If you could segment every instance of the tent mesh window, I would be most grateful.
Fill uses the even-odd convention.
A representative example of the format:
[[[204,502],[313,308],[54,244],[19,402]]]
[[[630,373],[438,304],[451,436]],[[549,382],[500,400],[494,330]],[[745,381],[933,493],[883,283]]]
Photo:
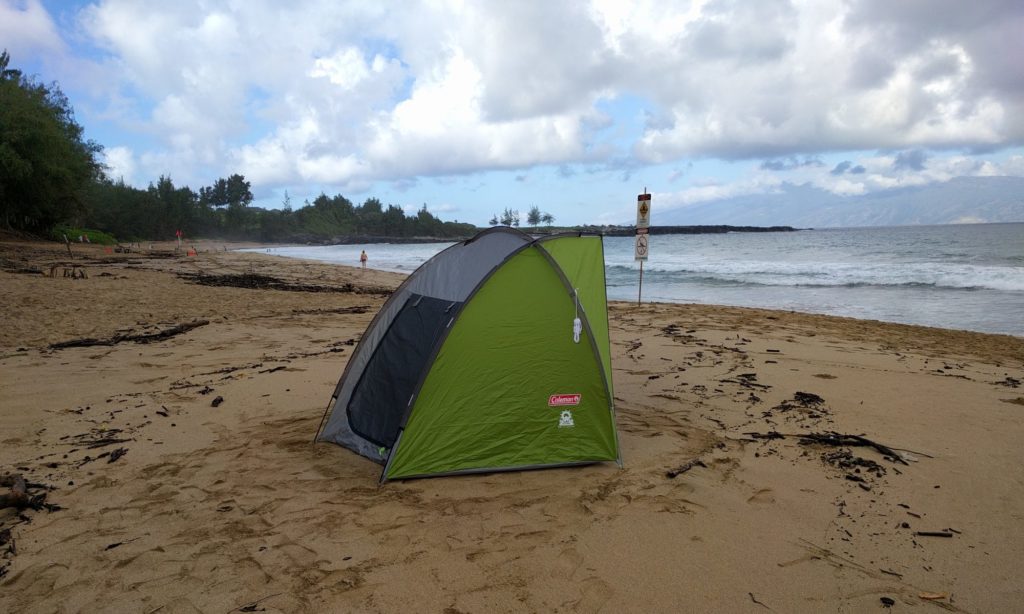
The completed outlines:
[[[394,444],[400,425],[413,393],[437,340],[458,310],[460,303],[414,294],[409,297],[369,361],[354,391],[348,407],[349,424],[354,432],[377,445],[389,448]]]

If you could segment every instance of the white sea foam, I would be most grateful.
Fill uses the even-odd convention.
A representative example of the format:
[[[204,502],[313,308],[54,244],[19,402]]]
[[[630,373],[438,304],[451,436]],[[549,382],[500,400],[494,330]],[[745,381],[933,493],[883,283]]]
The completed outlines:
[[[870,286],[924,286],[955,289],[988,289],[1024,293],[1024,267],[987,266],[943,263],[875,263],[859,264],[847,262],[779,262],[738,260],[713,262],[660,262],[646,265],[645,272],[678,276],[682,280],[702,281],[706,283],[723,282],[768,286],[805,286],[834,287]],[[634,274],[636,267],[631,265],[612,265],[613,272]]]
[[[931,227],[869,228],[782,233],[707,235],[655,235],[650,238],[651,259],[645,263],[644,297],[651,300],[691,302],[789,309],[918,324],[1024,335],[1024,224]],[[449,244],[375,244],[363,245],[271,248],[271,253],[357,266],[360,252],[366,248],[371,268],[409,273]],[[637,300],[638,265],[634,262],[632,237],[606,237],[605,246],[609,298]]]

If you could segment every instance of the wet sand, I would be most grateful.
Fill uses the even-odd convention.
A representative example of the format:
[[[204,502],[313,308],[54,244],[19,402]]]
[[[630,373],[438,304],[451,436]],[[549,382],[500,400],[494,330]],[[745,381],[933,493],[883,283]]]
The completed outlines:
[[[711,306],[613,303],[610,312],[617,419],[625,464],[377,484],[382,467],[334,445],[310,442],[353,346],[400,276],[251,253],[217,252],[221,244],[199,244],[198,256],[175,255],[168,244],[146,253],[112,254],[97,246],[74,246],[74,261],[57,244],[0,242],[0,473],[21,473],[55,511],[0,509],[0,537],[11,530],[0,550],[0,612],[89,611],[176,612],[282,611],[567,612],[685,611],[774,612],[877,611],[888,598],[898,607],[973,612],[1014,611],[1024,600],[1024,573],[1017,562],[1024,549],[1024,339],[784,312]],[[869,447],[810,442],[795,435],[832,432],[859,435],[893,449],[895,457]],[[56,349],[52,345],[84,338],[104,344]],[[163,338],[147,338],[181,325],[195,327]],[[79,265],[88,278],[63,277]]]

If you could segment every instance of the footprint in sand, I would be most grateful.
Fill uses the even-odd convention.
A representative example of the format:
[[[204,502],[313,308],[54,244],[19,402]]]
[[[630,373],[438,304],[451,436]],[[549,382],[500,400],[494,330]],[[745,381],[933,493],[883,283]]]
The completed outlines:
[[[754,495],[747,499],[747,503],[752,504],[772,504],[776,502],[771,488],[759,489]]]
[[[574,548],[567,548],[561,552],[556,561],[555,568],[556,574],[571,579],[583,562],[583,557]]]
[[[605,605],[614,594],[614,590],[604,581],[596,577],[590,577],[579,583],[579,587],[582,594],[581,598],[573,604],[573,610],[581,612],[597,612]]]

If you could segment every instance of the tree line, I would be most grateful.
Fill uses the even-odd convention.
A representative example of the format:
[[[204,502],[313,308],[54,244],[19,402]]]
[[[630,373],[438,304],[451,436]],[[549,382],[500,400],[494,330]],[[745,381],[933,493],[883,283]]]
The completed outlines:
[[[504,225],[505,226],[520,227],[521,223],[521,217],[518,209],[505,208],[501,214],[494,214],[489,221],[490,226]],[[528,212],[526,218],[527,226],[534,227],[539,227],[541,222],[550,227],[553,223],[555,218],[551,213],[543,212],[536,206],[532,206]]]
[[[441,221],[427,210],[425,203],[414,215],[406,215],[401,207],[370,198],[359,206],[340,194],[330,197],[324,194],[294,210],[287,192],[281,210],[252,207],[251,183],[238,173],[197,189],[175,185],[171,178],[163,176],[143,190],[108,177],[100,160],[102,145],[84,138],[82,127],[75,120],[72,105],[56,83],[44,84],[10,67],[10,57],[5,50],[0,55],[0,215],[6,228],[42,235],[62,225],[93,228],[127,241],[171,239],[179,229],[187,236],[268,241],[327,241],[340,236],[421,237],[463,237],[475,233],[473,224]]]

